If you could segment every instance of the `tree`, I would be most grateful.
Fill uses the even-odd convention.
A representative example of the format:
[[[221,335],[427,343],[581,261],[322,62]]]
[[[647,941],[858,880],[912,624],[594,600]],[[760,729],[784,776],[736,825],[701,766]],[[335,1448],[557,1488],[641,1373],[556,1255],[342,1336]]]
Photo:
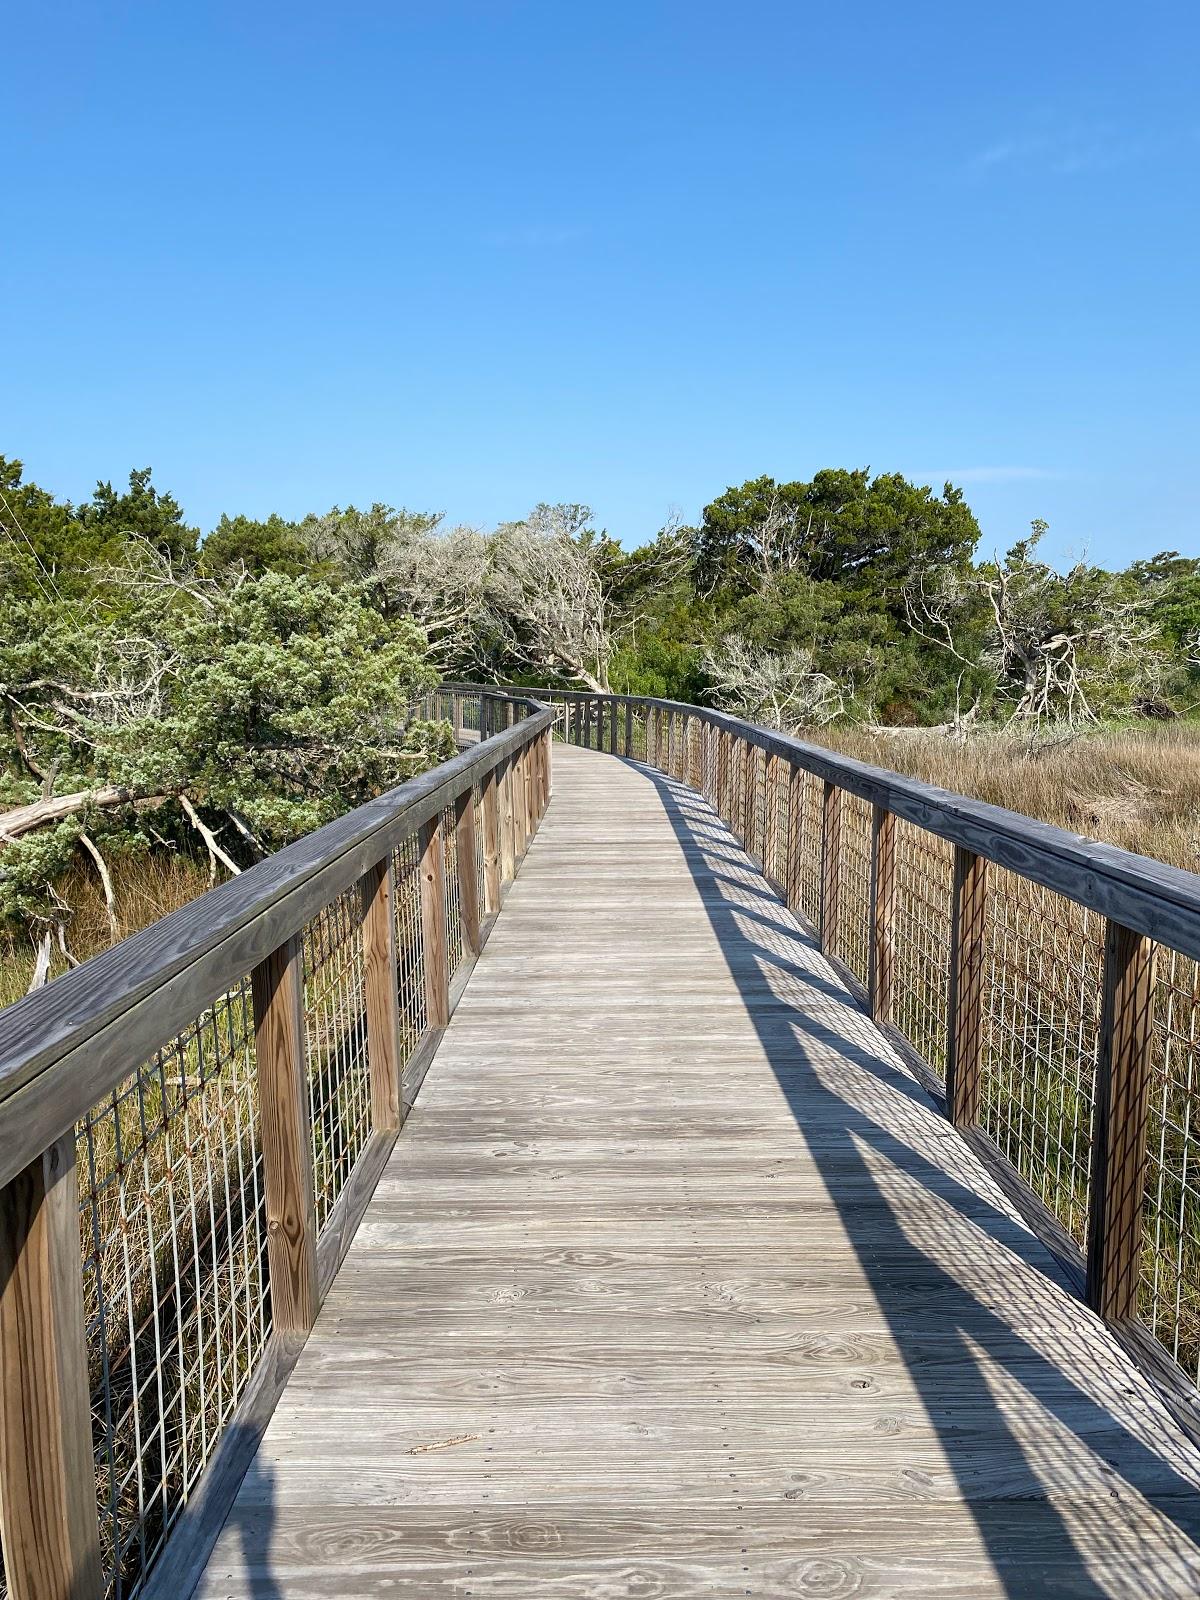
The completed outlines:
[[[0,687],[12,738],[0,823],[0,915],[61,936],[70,914],[53,883],[78,843],[117,851],[149,846],[149,830],[191,829],[227,868],[279,846],[451,753],[449,728],[419,720],[417,698],[436,681],[419,628],[409,621],[383,618],[358,590],[272,574],[230,586],[195,578],[164,579],[162,559],[147,545],[134,544],[123,567],[97,576],[97,591],[115,588],[118,596],[79,621],[39,599],[5,596],[0,603]]]
[[[749,720],[785,731],[827,724],[842,715],[846,708],[845,692],[833,677],[817,668],[812,651],[796,645],[780,653],[754,645],[735,634],[727,638],[704,660],[712,682],[714,699],[719,706]]]
[[[148,468],[130,471],[128,491],[119,495],[109,482],[99,482],[90,502],[80,508],[80,521],[91,533],[141,539],[171,562],[177,563],[195,558],[199,536],[199,530],[185,523],[183,511],[172,495],[158,492],[151,483],[152,469]]]
[[[67,603],[87,593],[91,585],[90,570],[98,564],[119,559],[123,539],[109,528],[84,524],[70,503],[57,501],[52,494],[23,479],[23,463],[0,456],[0,591],[32,598],[39,595],[58,603]]]
[[[697,580],[705,592],[721,591],[736,599],[767,587],[785,573],[801,573],[818,580],[839,584],[861,603],[902,616],[899,598],[905,580],[915,566],[943,565],[960,568],[968,563],[980,532],[960,490],[947,482],[941,497],[896,473],[871,476],[869,470],[828,469],[817,472],[811,482],[778,483],[766,476],[730,488],[704,509],[702,524],[696,535]]]
[[[1014,545],[1004,558],[967,572],[942,570],[915,574],[905,592],[913,629],[954,657],[969,672],[985,669],[992,676],[995,700],[1013,721],[1097,722],[1100,715],[1128,712],[1140,696],[1158,692],[1163,666],[1159,628],[1153,616],[1154,590],[1082,562],[1063,575],[1038,558],[1037,550],[1047,525],[1035,520],[1030,536]]]
[[[261,521],[240,515],[232,517],[223,514],[216,528],[204,538],[200,551],[200,568],[209,575],[241,571],[256,577],[275,571],[294,577],[312,568],[313,558],[297,524],[274,514]]]

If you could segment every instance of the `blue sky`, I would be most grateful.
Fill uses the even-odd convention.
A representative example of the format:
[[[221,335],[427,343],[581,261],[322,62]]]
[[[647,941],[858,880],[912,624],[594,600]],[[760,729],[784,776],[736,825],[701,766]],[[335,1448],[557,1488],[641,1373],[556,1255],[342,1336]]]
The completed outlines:
[[[1200,555],[1196,446],[1200,416],[1200,11],[1192,3],[821,4],[463,4],[53,4],[8,13],[2,129],[6,194],[0,284],[6,315],[0,449],[64,495],[148,463],[204,528],[226,510],[265,515],[385,498],[482,524],[522,514],[536,499],[585,501],[626,544],[648,538],[674,507],[690,519],[726,485],[760,473],[805,478],[822,465],[858,465],[962,483],[983,524],[985,550],[1007,545],[1038,515],[1051,521],[1051,554],[1119,562],[1169,546]]]

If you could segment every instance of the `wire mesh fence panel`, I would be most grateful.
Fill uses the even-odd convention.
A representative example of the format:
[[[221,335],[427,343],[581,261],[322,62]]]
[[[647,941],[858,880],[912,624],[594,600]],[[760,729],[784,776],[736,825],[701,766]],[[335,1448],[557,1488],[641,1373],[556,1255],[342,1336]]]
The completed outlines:
[[[319,1230],[323,1227],[371,1134],[371,1102],[365,1004],[365,979],[360,897],[356,887],[338,896],[309,923],[303,934],[305,1040],[308,1067],[315,1213]]]
[[[893,1023],[932,1069],[944,1076],[946,1065],[946,1037],[950,971],[953,850],[950,844],[897,817],[895,839]]]
[[[441,824],[444,846],[447,964],[447,971],[452,979],[463,958],[464,946],[461,909],[461,892],[458,867],[458,846],[454,806],[449,806],[441,813]]]
[[[1200,1149],[1196,1146],[1200,1113],[1200,964],[1175,952],[1160,947],[1157,958],[1151,1083],[1147,1135],[1147,1167],[1143,1218],[1144,1238],[1139,1313],[1152,1333],[1195,1382],[1200,1382]]]
[[[85,1313],[102,1548],[108,1593],[116,1600],[133,1595],[157,1555],[245,1388],[270,1332],[263,1177],[257,1104],[252,1006],[249,979],[242,981],[119,1086],[78,1125],[76,1135]]]
[[[784,761],[778,759],[775,763],[775,813],[776,821],[774,878],[776,885],[782,887],[786,885],[789,859],[790,789],[790,769]]]
[[[1103,920],[1075,903],[993,864],[988,873],[980,1123],[1005,1156],[1079,1244],[1086,1246],[1089,1176],[1104,949]]]
[[[632,719],[631,732],[631,744],[630,755],[635,759],[645,762],[647,755],[647,742],[646,719],[644,712],[635,711]]]
[[[797,900],[796,908],[814,929],[820,926],[822,889],[821,879],[823,817],[822,801],[823,791],[821,780],[807,772],[801,772],[797,785],[793,785],[793,807],[790,822],[792,837],[789,842],[794,864],[794,881]]]
[[[426,1030],[427,1015],[424,982],[424,959],[420,895],[420,850],[417,838],[411,835],[393,850],[394,911],[401,1052],[401,1064],[411,1055]]]
[[[871,914],[871,855],[872,809],[868,801],[844,791],[841,802],[840,843],[838,869],[839,887],[839,948],[835,951],[865,988],[868,982]]]
[[[459,707],[460,725],[464,731],[480,732],[481,727],[480,711],[481,707],[481,699],[479,694],[464,694],[457,697]]]

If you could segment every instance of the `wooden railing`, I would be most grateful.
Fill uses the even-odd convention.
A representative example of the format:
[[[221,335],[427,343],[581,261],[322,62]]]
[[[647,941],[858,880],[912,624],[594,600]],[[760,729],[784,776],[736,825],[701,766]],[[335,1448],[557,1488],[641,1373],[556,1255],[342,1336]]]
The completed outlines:
[[[530,697],[470,692],[435,695],[430,711],[449,714],[464,739],[483,709],[489,734],[448,762],[323,828],[0,1013],[0,1520],[7,1591],[15,1600],[92,1600],[186,1592],[343,1255],[492,921],[549,799],[549,710]]]
[[[989,1160],[1094,1307],[1168,1387],[1192,1432],[1200,1426],[1194,1388],[1200,1369],[1200,877],[713,711],[658,699],[537,689],[538,699],[555,705],[557,737],[643,762],[703,794],[761,866],[784,901],[806,921],[883,1028],[943,1097],[948,1116]]]

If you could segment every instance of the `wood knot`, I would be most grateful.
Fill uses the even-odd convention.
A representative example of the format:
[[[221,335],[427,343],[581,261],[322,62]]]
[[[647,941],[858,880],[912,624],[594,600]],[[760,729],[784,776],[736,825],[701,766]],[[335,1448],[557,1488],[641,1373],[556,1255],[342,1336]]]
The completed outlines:
[[[791,1573],[791,1587],[797,1595],[805,1597],[809,1600],[851,1600],[864,1592],[864,1573],[859,1563],[848,1559],[834,1558],[815,1558],[800,1563]]]

